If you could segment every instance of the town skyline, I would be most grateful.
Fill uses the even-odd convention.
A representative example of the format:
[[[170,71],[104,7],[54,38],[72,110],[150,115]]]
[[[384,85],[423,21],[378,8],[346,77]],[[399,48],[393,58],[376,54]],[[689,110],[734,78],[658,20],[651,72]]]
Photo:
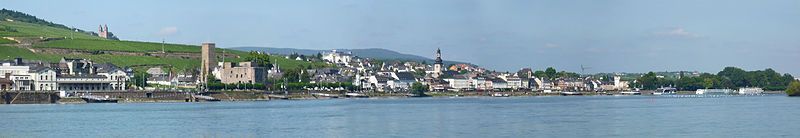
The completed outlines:
[[[792,63],[793,59],[800,59],[800,41],[792,39],[800,29],[796,24],[800,23],[797,2],[791,1],[740,2],[650,2],[624,1],[596,3],[590,2],[567,3],[543,1],[518,1],[498,2],[476,1],[435,1],[369,2],[347,1],[328,2],[312,1],[291,2],[281,1],[257,2],[235,2],[220,6],[208,1],[190,3],[153,1],[123,2],[82,1],[78,2],[49,2],[43,6],[36,1],[9,1],[3,8],[18,10],[47,20],[94,32],[98,24],[108,24],[111,31],[121,39],[128,40],[159,42],[163,39],[170,43],[176,43],[197,45],[201,42],[214,41],[222,48],[249,46],[318,49],[382,48],[432,58],[434,49],[442,48],[443,59],[473,63],[492,70],[512,71],[527,67],[539,70],[549,67],[580,73],[580,65],[593,67],[585,73],[609,72],[696,71],[714,73],[727,66],[741,67],[746,70],[762,70],[768,68],[797,75],[800,65]],[[704,7],[715,7],[714,11],[704,10]],[[222,10],[204,10],[217,7]],[[772,7],[769,11],[759,7]],[[229,16],[225,15],[251,15],[247,16]]]

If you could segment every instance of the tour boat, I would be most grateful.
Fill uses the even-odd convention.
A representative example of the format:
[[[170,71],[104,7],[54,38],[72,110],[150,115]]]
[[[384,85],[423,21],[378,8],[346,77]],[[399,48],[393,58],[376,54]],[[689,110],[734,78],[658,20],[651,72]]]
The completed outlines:
[[[747,87],[745,88],[739,88],[738,93],[742,95],[754,95],[761,94],[765,91],[761,88],[755,87]]]
[[[696,92],[697,95],[724,95],[731,94],[735,93],[735,91],[731,89],[697,89]]]
[[[672,87],[661,87],[663,88],[659,88],[652,94],[657,95],[675,95],[677,91],[677,89]]]

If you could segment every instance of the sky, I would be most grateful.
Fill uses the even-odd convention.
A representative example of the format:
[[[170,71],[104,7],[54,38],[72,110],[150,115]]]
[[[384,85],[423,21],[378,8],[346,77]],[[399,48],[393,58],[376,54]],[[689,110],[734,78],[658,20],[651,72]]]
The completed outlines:
[[[277,0],[208,1],[204,0],[180,1],[146,0],[125,1],[107,0],[58,1],[30,0],[4,0],[0,7],[27,13],[49,21],[95,32],[99,24],[107,24],[111,32],[125,40],[150,41],[199,45],[203,42],[216,42],[218,47],[240,47],[247,46],[316,49],[353,48],[384,48],[404,53],[432,57],[436,48],[442,48],[443,59],[473,63],[492,70],[512,71],[527,67],[540,70],[548,67],[581,73],[581,65],[588,67],[584,73],[610,72],[695,71],[715,73],[730,65],[748,70],[772,68],[779,72],[800,76],[800,0],[770,0],[748,1],[713,0],[482,0]]]

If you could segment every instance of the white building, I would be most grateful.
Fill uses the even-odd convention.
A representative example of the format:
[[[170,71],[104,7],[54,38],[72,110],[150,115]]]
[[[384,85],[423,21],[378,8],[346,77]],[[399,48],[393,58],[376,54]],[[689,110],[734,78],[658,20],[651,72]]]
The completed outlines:
[[[462,76],[456,76],[452,78],[445,78],[444,80],[448,82],[449,83],[449,87],[456,90],[464,90],[473,89],[474,85],[471,83],[474,82],[470,79]]]
[[[34,88],[32,86],[34,81],[34,77],[36,77],[31,73],[29,73],[31,67],[27,66],[21,65],[21,59],[17,59],[13,62],[2,63],[2,65],[0,65],[0,74],[5,74],[1,76],[5,77],[7,73],[9,77],[5,79],[11,80],[13,83],[11,90],[20,90],[24,91],[29,90],[33,90]]]
[[[348,53],[338,51],[336,50],[331,50],[333,51],[324,53],[322,58],[326,61],[331,63],[338,64],[342,64],[348,66],[350,65],[348,64],[352,61],[353,57],[351,52],[346,52]]]
[[[95,66],[91,61],[83,59],[72,59],[62,58],[61,62],[57,64],[24,64],[21,59],[11,62],[3,63],[0,66],[0,73],[4,74],[14,83],[11,90],[26,91],[54,91],[58,90],[69,91],[91,91],[114,90],[124,90],[127,88],[126,83],[130,76],[123,70],[110,64],[100,64]]]

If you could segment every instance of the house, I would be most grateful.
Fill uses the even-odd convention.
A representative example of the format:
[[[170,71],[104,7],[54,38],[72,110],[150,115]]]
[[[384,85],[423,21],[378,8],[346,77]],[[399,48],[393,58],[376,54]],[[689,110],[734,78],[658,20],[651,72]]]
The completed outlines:
[[[352,61],[353,57],[351,52],[347,52],[347,53],[335,50],[331,50],[331,52],[325,52],[323,55],[322,59],[326,61],[331,63],[345,65],[345,66],[349,66],[351,64],[348,64]]]
[[[384,91],[390,88],[388,83],[391,78],[392,80],[392,78],[384,76],[374,75],[375,76],[370,76],[368,81],[370,86],[369,87],[375,90],[380,91]]]
[[[149,84],[168,85],[171,85],[170,78],[169,74],[158,67],[153,67],[155,68],[150,68],[145,72],[148,74],[147,81],[145,81]]]
[[[511,89],[511,88],[508,84],[508,82],[504,80],[499,78],[494,78],[496,79],[491,79],[492,87],[494,90],[498,90]]]
[[[393,89],[395,89],[406,90],[410,88],[413,83],[417,82],[417,80],[412,73],[408,72],[395,72],[397,73],[393,73],[392,77],[394,78],[394,81],[390,84]]]
[[[466,76],[461,75],[457,75],[450,78],[444,78],[444,80],[448,82],[449,86],[448,84],[449,88],[450,88],[455,91],[470,90],[474,89],[474,86],[471,79],[466,77]]]

